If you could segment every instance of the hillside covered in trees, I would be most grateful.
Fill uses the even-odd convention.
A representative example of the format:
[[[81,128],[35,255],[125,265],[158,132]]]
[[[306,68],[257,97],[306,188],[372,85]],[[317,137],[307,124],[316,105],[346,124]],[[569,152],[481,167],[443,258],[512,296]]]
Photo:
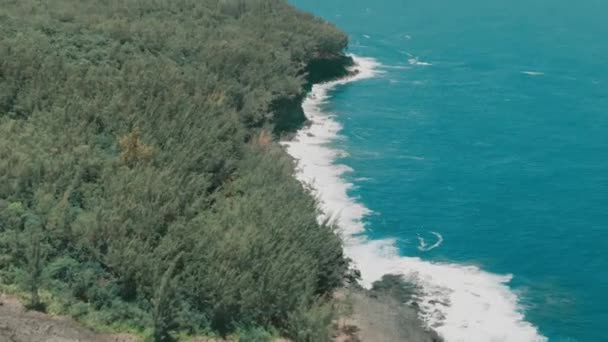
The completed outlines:
[[[284,128],[302,123],[296,109],[308,82],[341,72],[347,38],[334,27],[279,0],[0,0],[0,282],[3,288],[28,293],[31,307],[69,314],[91,325],[133,330],[163,341],[181,334],[281,334],[297,341],[323,341],[330,315],[322,298],[342,283],[349,263],[343,256],[340,239],[330,227],[316,223],[316,203],[293,177],[294,164],[274,141]]]

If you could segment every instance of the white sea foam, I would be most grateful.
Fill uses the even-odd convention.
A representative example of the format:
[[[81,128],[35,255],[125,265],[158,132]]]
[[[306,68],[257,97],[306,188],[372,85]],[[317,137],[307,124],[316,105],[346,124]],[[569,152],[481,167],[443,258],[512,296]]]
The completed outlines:
[[[524,74],[532,76],[540,76],[545,74],[543,72],[533,71],[521,71],[522,74]]]
[[[347,193],[353,186],[341,177],[350,170],[347,166],[336,164],[339,153],[329,144],[337,138],[341,127],[332,114],[323,112],[322,107],[335,87],[355,81],[376,76],[379,72],[379,63],[372,59],[353,56],[358,73],[351,77],[314,86],[310,94],[303,103],[303,108],[311,124],[299,131],[295,139],[283,143],[289,153],[298,161],[297,178],[312,189],[313,193],[319,198],[322,215],[319,219],[331,218],[340,227],[346,253],[361,271],[363,285],[367,287],[387,273],[401,274],[422,286],[422,293],[418,301],[421,308],[421,317],[428,326],[433,328],[449,342],[535,342],[546,341],[532,325],[525,321],[518,305],[518,299],[506,284],[510,281],[512,275],[499,275],[485,272],[477,267],[456,264],[427,262],[419,258],[400,256],[394,239],[371,240],[360,234],[365,231],[363,219],[372,212]]]
[[[394,157],[397,159],[406,159],[418,161],[422,161],[426,159],[425,158],[420,156],[406,155],[399,155]]]
[[[419,244],[418,249],[425,252],[430,251],[438,247],[442,244],[443,240],[443,236],[440,234],[436,232],[429,232],[436,237],[436,239],[435,243],[429,246],[428,245],[425,240],[423,236],[419,235],[418,236]]]
[[[389,69],[406,70],[410,69],[413,67],[401,65],[382,65],[381,67],[384,69]]]
[[[433,64],[426,62],[420,61],[418,57],[412,57],[408,59],[408,63],[411,65],[422,66],[430,66]]]

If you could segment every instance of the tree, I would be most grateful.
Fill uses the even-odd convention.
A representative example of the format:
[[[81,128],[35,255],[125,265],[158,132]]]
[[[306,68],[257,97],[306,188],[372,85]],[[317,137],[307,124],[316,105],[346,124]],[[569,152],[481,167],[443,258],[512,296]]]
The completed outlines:
[[[49,290],[67,311],[90,312],[79,318],[106,317],[105,324],[115,324],[139,331],[156,330],[158,340],[169,338],[169,332],[220,331],[230,335],[240,328],[283,331],[290,315],[299,310],[306,312],[318,295],[322,297],[341,284],[346,267],[339,239],[331,228],[317,223],[316,202],[293,177],[294,163],[274,139],[285,131],[280,122],[289,122],[284,127],[297,127],[305,119],[299,104],[310,81],[321,81],[334,71],[347,72],[340,58],[347,37],[333,26],[309,14],[299,12],[284,0],[179,0],[131,1],[55,0],[52,7],[38,0],[2,1],[0,33],[0,274],[6,283],[20,283],[22,290],[30,292],[34,306],[40,304],[39,290]],[[176,257],[175,246],[184,246],[182,259]]]
[[[154,295],[153,304],[154,337],[155,342],[162,342],[169,341],[171,338],[169,332],[171,325],[171,314],[173,307],[173,286],[174,274],[179,262],[183,255],[181,251],[171,262],[161,278]]]
[[[25,248],[26,270],[27,274],[25,280],[30,294],[30,301],[28,308],[35,310],[44,310],[44,306],[40,299],[39,292],[39,288],[41,285],[42,275],[47,254],[43,241],[43,233],[39,219],[33,215],[27,215],[29,216],[26,220],[25,235],[26,233]]]
[[[145,144],[141,140],[141,131],[137,128],[130,133],[123,136],[119,139],[119,144],[122,151],[121,156],[121,160],[124,164],[128,166],[132,166],[138,162],[148,162],[152,159],[153,155],[153,148]]]

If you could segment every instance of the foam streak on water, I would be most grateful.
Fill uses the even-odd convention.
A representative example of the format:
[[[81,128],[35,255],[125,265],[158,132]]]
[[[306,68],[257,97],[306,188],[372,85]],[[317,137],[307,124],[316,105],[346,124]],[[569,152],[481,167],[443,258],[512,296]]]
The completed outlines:
[[[417,258],[400,256],[394,240],[370,240],[360,235],[365,229],[363,219],[372,212],[347,194],[353,185],[342,179],[343,174],[350,171],[349,167],[335,163],[341,153],[330,146],[337,137],[341,127],[332,114],[322,111],[323,105],[329,98],[331,90],[348,83],[377,76],[380,64],[372,59],[354,56],[358,73],[354,76],[339,80],[315,85],[302,106],[311,124],[300,130],[294,140],[283,143],[288,153],[298,161],[296,178],[312,189],[314,195],[319,198],[321,210],[324,214],[319,219],[331,218],[340,228],[344,242],[345,253],[353,260],[361,272],[363,285],[367,286],[387,273],[401,274],[420,285],[424,291],[419,301],[422,310],[421,317],[428,326],[432,327],[449,342],[538,342],[548,340],[540,335],[535,327],[525,321],[518,305],[518,299],[507,285],[512,276],[491,274],[473,266],[428,262]]]

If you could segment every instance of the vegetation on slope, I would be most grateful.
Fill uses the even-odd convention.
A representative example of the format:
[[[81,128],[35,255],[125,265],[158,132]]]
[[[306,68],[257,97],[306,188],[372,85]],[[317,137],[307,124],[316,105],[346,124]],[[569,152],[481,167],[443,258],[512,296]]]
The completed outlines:
[[[40,308],[39,291],[50,293],[64,311],[86,322],[150,332],[158,340],[169,340],[176,332],[189,334],[206,333],[228,334],[239,329],[275,329],[299,341],[316,340],[328,317],[320,298],[340,285],[347,268],[338,237],[330,227],[316,223],[315,202],[292,176],[294,165],[268,134],[281,119],[280,103],[299,98],[307,82],[304,70],[315,60],[339,57],[348,39],[334,27],[277,0],[54,0],[0,0],[0,281],[31,293],[31,306]]]

